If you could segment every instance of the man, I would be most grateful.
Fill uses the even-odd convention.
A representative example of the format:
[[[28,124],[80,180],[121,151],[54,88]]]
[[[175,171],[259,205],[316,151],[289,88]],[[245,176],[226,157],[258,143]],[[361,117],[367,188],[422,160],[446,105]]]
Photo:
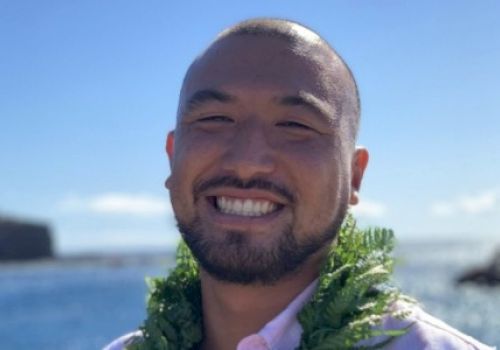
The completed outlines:
[[[243,22],[224,31],[190,66],[182,86],[175,132],[169,133],[166,146],[172,173],[166,183],[180,231],[200,266],[202,341],[195,346],[206,350],[247,349],[293,349],[299,347],[303,330],[296,316],[315,292],[321,267],[345,217],[349,205],[356,205],[361,182],[368,160],[368,150],[355,146],[360,110],[357,87],[349,68],[330,46],[314,32],[299,24],[283,20],[258,19]],[[373,328],[405,331],[387,345],[387,349],[484,349],[488,348],[433,318],[414,306],[409,305],[403,321],[387,315]],[[170,326],[157,320],[172,305],[164,301],[153,304],[161,311],[148,319],[164,328],[126,336],[112,343],[107,349],[121,349],[129,343],[141,344],[141,337],[151,340],[158,336],[157,344],[165,344],[177,336]],[[390,307],[400,308],[399,303]]]

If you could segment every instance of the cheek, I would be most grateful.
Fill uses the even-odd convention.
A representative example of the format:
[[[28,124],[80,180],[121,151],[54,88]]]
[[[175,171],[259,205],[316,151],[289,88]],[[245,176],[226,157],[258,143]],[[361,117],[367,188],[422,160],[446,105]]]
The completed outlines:
[[[307,186],[311,186],[311,190],[318,186],[322,187],[324,191],[326,186],[333,186],[336,182],[340,165],[340,161],[334,146],[330,143],[326,142],[310,142],[304,141],[302,142],[288,143],[281,147],[279,153],[282,158],[287,160],[287,165],[290,169],[290,172],[296,176],[296,181]]]
[[[193,187],[199,180],[208,177],[212,168],[216,162],[217,156],[219,158],[220,142],[215,142],[213,138],[201,137],[192,133],[185,132],[180,134],[176,141],[176,152],[172,164],[172,168],[169,187],[174,209],[182,204],[181,210],[185,210],[185,206],[193,206]]]
[[[218,156],[222,149],[230,147],[230,140],[231,136],[229,132],[211,132],[186,128],[186,130],[181,133],[179,142],[177,143],[179,152],[176,154],[178,163],[186,162],[198,164],[209,163],[212,161]]]
[[[295,215],[296,224],[299,231],[304,232],[312,231],[325,228],[332,223],[342,205],[341,201],[346,201],[345,194],[348,185],[346,173],[347,169],[332,145],[319,144],[306,147],[289,147],[288,164],[290,168],[289,173],[294,174],[294,181],[296,187],[297,205]]]
[[[190,178],[199,176],[204,170],[208,164],[212,163],[218,154],[218,149],[220,149],[220,141],[213,137],[208,137],[199,133],[189,132],[185,132],[180,135],[179,140],[176,145],[177,147],[173,165],[173,170],[180,179],[180,181],[184,181],[186,177]]]

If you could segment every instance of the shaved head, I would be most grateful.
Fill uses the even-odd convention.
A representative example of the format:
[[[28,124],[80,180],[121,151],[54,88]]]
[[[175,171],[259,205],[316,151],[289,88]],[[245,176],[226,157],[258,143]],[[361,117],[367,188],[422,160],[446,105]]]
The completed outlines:
[[[170,134],[167,144],[172,173],[167,183],[180,232],[204,270],[219,280],[239,284],[270,284],[313,267],[325,253],[329,243],[335,238],[349,205],[357,202],[357,192],[367,160],[367,153],[355,147],[359,116],[359,102],[356,84],[346,64],[324,39],[306,27],[291,21],[271,19],[255,19],[240,23],[223,31],[190,66],[184,80],[180,96],[176,129]]]
[[[185,76],[181,94],[185,90],[185,86],[199,62],[219,44],[223,41],[237,37],[274,38],[286,42],[294,52],[302,55],[323,56],[327,63],[326,67],[322,67],[324,74],[329,74],[329,88],[335,90],[335,108],[337,113],[342,116],[343,123],[352,145],[354,146],[358,131],[360,116],[360,101],[358,88],[352,72],[342,58],[327,41],[311,29],[299,23],[290,20],[269,18],[256,18],[241,22],[222,31],[203,53],[196,58],[190,66]]]

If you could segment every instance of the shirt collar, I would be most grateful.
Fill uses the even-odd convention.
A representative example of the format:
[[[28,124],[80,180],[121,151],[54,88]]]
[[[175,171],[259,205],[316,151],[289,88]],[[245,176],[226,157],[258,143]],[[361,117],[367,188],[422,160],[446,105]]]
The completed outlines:
[[[288,304],[288,306],[273,319],[266,324],[257,334],[251,335],[241,340],[237,349],[243,349],[247,347],[239,346],[245,344],[252,338],[252,344],[257,336],[260,343],[265,343],[267,349],[274,349],[278,350],[295,348],[299,345],[302,329],[296,317],[305,304],[310,300],[317,286],[318,280],[316,279],[310,284]]]

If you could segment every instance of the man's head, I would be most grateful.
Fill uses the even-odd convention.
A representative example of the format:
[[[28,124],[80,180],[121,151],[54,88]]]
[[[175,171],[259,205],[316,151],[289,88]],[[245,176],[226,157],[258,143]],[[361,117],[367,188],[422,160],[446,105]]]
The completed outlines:
[[[186,75],[181,92],[175,133],[168,134],[167,146],[172,172],[167,184],[181,233],[204,269],[218,279],[238,283],[272,283],[297,271],[314,255],[322,251],[335,236],[345,215],[349,203],[357,204],[357,193],[368,158],[366,151],[354,148],[359,118],[359,100],[356,85],[350,71],[342,60],[325,41],[309,29],[289,21],[264,19],[246,21],[224,31],[191,65]]]

